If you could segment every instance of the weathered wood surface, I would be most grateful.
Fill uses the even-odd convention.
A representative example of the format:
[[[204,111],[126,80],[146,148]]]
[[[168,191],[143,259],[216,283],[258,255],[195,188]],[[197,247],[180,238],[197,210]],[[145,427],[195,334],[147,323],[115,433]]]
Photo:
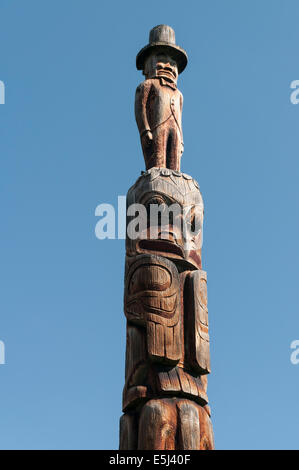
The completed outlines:
[[[213,432],[210,418],[205,408],[190,400],[183,398],[166,398],[162,399],[152,399],[146,402],[140,411],[136,411],[135,414],[126,414],[121,418],[120,445],[120,450],[178,450],[212,450],[214,446]]]
[[[124,415],[121,422],[120,449],[213,449],[213,433],[209,413],[206,376],[210,371],[207,300],[206,285],[206,273],[201,270],[184,270],[173,261],[168,259],[160,254],[136,254],[126,258],[124,308],[127,319],[126,381],[123,394],[123,405]]]
[[[202,242],[203,202],[198,184],[191,176],[178,172],[182,147],[181,118],[181,96],[176,87],[177,73],[183,69],[185,53],[176,46],[170,27],[158,26],[151,37],[161,34],[173,40],[167,54],[159,47],[159,53],[151,44],[142,51],[138,63],[144,66],[146,80],[138,90],[136,98],[136,118],[140,133],[147,171],[143,173],[129,190],[127,196],[127,226],[124,307],[127,323],[125,383],[123,391],[123,415],[120,421],[120,450],[209,450],[215,448],[207,394],[207,375],[210,371],[210,359],[208,321],[206,272],[202,270],[201,252]],[[136,236],[132,230],[135,214],[134,203],[144,209],[137,223],[139,230]],[[152,217],[152,206],[157,206],[161,212],[157,220]],[[169,216],[174,204],[178,210]],[[169,217],[166,223],[163,217],[166,213]]]
[[[202,268],[201,258],[202,232],[201,228],[203,223],[204,207],[198,183],[189,175],[162,168],[152,168],[141,175],[129,190],[127,196],[127,209],[138,205],[144,207],[144,216],[140,218],[142,229],[134,238],[127,236],[126,241],[126,254],[130,258],[138,254],[159,254],[175,262],[178,266],[182,265],[185,271],[188,267],[191,270]],[[164,227],[162,219],[161,225],[152,226],[156,218],[150,216],[154,213],[153,206],[159,207],[162,213],[164,209],[166,222]],[[127,215],[127,228],[135,217],[135,210],[134,213]],[[192,224],[196,225],[199,230],[191,232]],[[186,212],[185,222],[182,218]],[[191,224],[186,224],[186,218]],[[172,217],[172,222],[169,226]]]
[[[161,25],[152,29],[150,36],[150,44],[137,55],[137,66],[142,67],[146,80],[137,87],[135,99],[135,113],[136,121],[139,131],[146,169],[154,167],[165,167],[180,171],[180,161],[184,148],[182,129],[182,117],[183,95],[177,88],[178,75],[183,69],[187,62],[187,56],[184,50],[175,45],[175,33],[169,26]],[[171,40],[166,47],[157,46],[155,39],[161,42],[161,37]]]
[[[186,299],[185,303],[186,307],[186,311],[185,314],[187,318],[186,340],[187,346],[187,359],[192,366],[194,370],[201,374],[206,374],[210,372],[210,354],[209,343],[208,320],[207,297],[207,290],[206,273],[200,269],[189,274],[185,291]]]
[[[147,352],[150,359],[154,362],[163,362],[173,364],[178,362],[181,356],[180,325],[181,320],[180,311],[180,301],[179,274],[174,264],[170,261],[161,257],[150,255],[142,255],[135,257],[135,261],[126,271],[125,302],[125,314],[130,322],[146,326],[146,336]]]

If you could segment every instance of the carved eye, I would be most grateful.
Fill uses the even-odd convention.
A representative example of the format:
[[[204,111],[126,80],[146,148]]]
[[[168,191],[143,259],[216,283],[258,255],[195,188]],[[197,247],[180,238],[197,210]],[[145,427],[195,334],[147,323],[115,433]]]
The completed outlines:
[[[156,195],[158,196],[154,196],[147,201],[145,205],[148,211],[150,209],[150,205],[157,205],[159,206],[166,203],[166,201],[162,196]]]
[[[159,207],[163,210],[163,206],[164,207],[166,203],[163,197],[158,195],[157,195],[148,200],[145,205],[147,213],[147,225],[148,229],[151,225],[152,227],[151,219],[151,215],[153,215],[153,207],[151,210],[151,206]],[[161,213],[159,210],[158,219],[158,226],[161,226],[161,221],[162,215],[161,217]]]

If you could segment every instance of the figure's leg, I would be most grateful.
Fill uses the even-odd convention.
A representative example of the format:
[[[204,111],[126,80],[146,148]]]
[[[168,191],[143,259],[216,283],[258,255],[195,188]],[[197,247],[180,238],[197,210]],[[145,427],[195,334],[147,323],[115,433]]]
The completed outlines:
[[[171,127],[169,128],[169,132],[167,144],[167,168],[178,171],[180,171],[180,161],[182,152],[181,151],[181,137],[175,122],[173,122]]]
[[[200,450],[200,418],[198,409],[199,407],[196,403],[186,399],[180,399],[177,401],[178,415],[178,448],[181,450]]]
[[[147,166],[147,169],[153,167],[162,167],[162,168],[166,167],[166,156],[167,134],[167,125],[162,125],[153,131],[152,152],[151,158],[149,160],[149,166]]]
[[[177,423],[177,411],[175,401],[175,399],[153,399],[147,402],[143,407],[140,414],[138,437],[138,450],[175,450],[175,443]]]
[[[150,162],[152,157],[153,151],[153,142],[148,139],[146,134],[141,137],[141,144],[144,158],[145,164],[146,169],[150,168]]]
[[[214,450],[214,439],[212,426],[209,414],[210,412],[207,406],[203,407],[193,401],[186,399],[178,399],[177,403],[178,413],[178,449],[187,450]]]
[[[200,426],[200,450],[213,450],[214,448],[214,437],[212,425],[210,417],[210,411],[208,406],[202,407],[199,406]]]
[[[137,431],[137,418],[135,413],[125,413],[120,419],[120,441],[119,450],[137,450],[137,438],[138,440]]]

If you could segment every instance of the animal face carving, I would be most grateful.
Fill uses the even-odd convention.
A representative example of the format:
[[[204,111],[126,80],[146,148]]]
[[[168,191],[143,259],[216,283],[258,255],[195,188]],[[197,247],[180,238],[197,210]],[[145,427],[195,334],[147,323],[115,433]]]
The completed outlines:
[[[142,213],[138,236],[133,240],[127,237],[127,255],[132,257],[136,254],[149,253],[160,255],[190,265],[201,268],[201,253],[203,218],[203,205],[201,195],[196,182],[186,175],[166,169],[153,168],[144,174],[129,191],[127,197],[127,206],[138,205]],[[128,228],[133,217],[127,216],[127,223]]]

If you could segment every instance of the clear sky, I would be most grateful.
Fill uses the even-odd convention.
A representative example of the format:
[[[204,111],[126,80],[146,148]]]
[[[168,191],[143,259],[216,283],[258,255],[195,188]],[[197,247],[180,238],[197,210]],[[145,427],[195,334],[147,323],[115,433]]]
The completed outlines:
[[[122,1],[76,0],[0,0],[0,78],[5,84],[6,104],[0,106],[1,201],[1,253],[0,338],[6,345],[6,364],[0,366],[0,449],[116,449],[118,445],[118,424],[124,380],[125,320],[123,313],[123,274],[125,250],[123,240],[98,240],[95,236],[95,207],[101,203],[117,204],[117,195],[125,195],[144,167],[133,108],[135,90],[143,75],[135,69],[135,55],[148,41],[149,29],[164,22],[175,29],[177,43],[188,51],[189,65],[179,79],[179,87],[184,95],[183,124],[185,149],[181,169],[199,181],[205,204],[203,262],[208,278],[212,371],[209,380],[209,397],[212,409],[216,445],[218,449],[299,448],[298,424],[299,416],[299,365],[292,365],[290,343],[299,337],[298,284],[298,254],[299,106],[290,103],[290,83],[299,78],[299,1],[267,0]]]

